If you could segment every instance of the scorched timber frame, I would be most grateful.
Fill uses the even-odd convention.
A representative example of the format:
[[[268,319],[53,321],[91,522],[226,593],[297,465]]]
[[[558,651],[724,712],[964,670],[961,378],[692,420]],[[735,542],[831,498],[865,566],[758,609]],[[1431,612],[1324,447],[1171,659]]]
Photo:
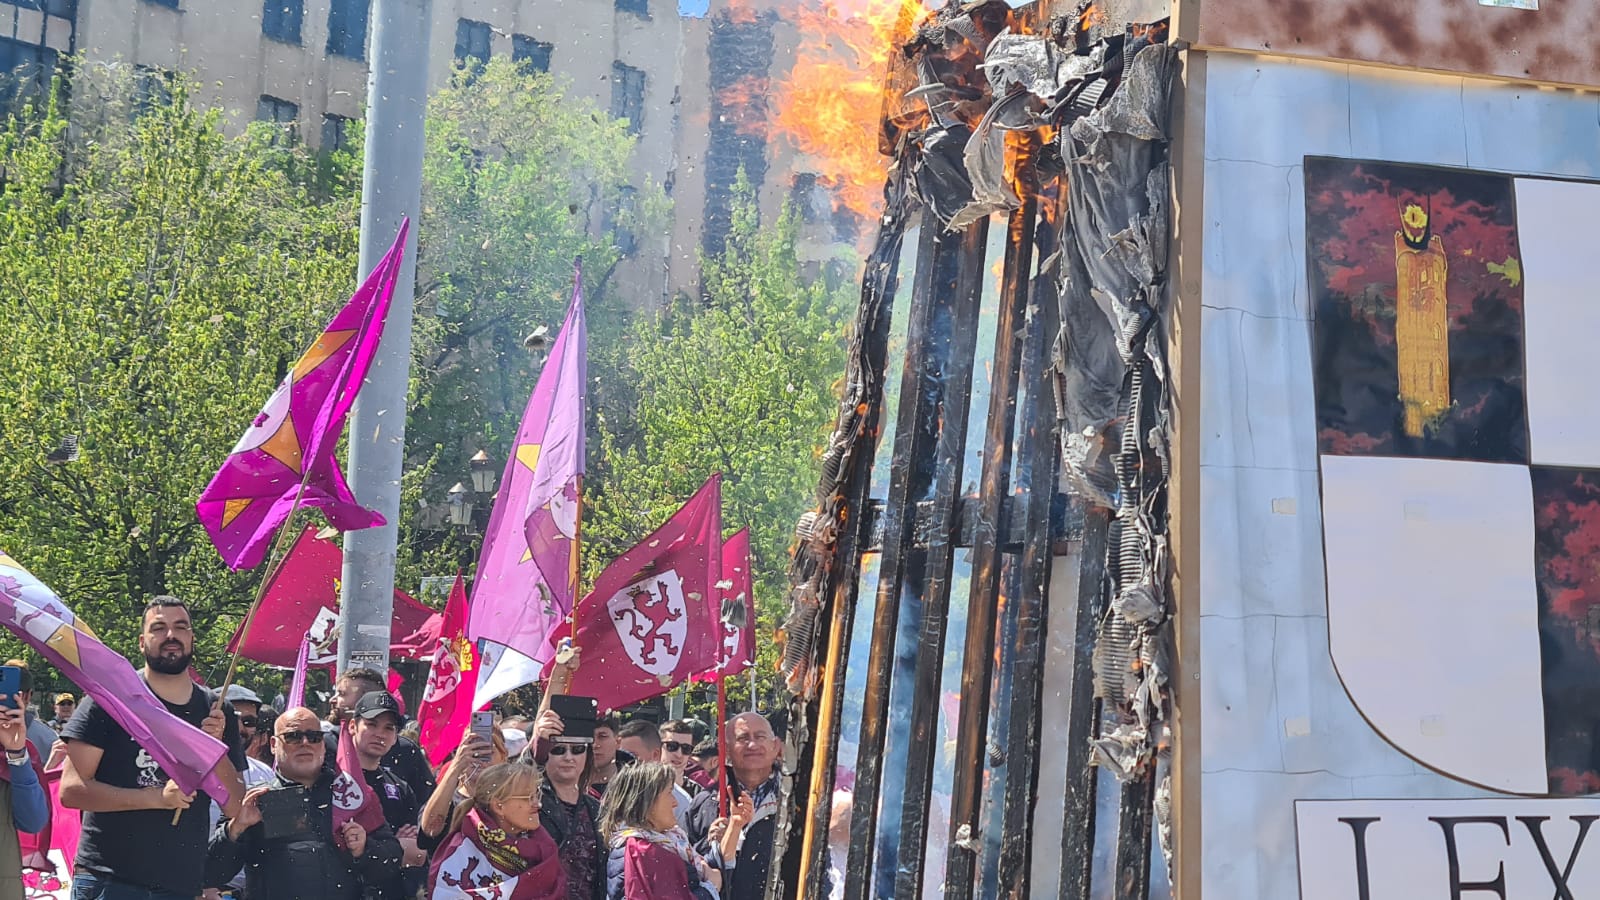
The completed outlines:
[[[994,0],[946,7],[918,26],[905,18],[887,82],[881,148],[892,160],[880,230],[865,266],[840,411],[823,463],[817,508],[800,520],[783,665],[792,696],[787,739],[795,773],[786,778],[767,897],[822,898],[829,865],[828,828],[863,553],[882,553],[866,674],[844,898],[918,898],[940,886],[923,884],[955,552],[971,547],[972,559],[943,896],[1030,898],[1052,562],[1077,547],[1077,595],[1056,602],[1073,642],[1065,725],[1066,796],[1043,798],[1063,812],[1059,897],[1088,900],[1098,878],[1118,900],[1148,897],[1154,823],[1166,824],[1171,629],[1167,548],[1168,404],[1164,308],[1169,220],[1168,95],[1178,64],[1165,25],[1115,24],[1089,6],[1052,19],[1042,3],[1016,10]],[[996,213],[1006,217],[992,377],[977,495],[961,495],[989,222]],[[905,237],[919,225],[889,483],[884,499],[871,497],[871,475],[883,424],[891,320]],[[1107,768],[1122,783],[1113,870],[1097,873],[1094,866],[1096,768]],[[890,715],[891,687],[910,697],[910,715]],[[905,766],[885,772],[885,746],[905,747]]]

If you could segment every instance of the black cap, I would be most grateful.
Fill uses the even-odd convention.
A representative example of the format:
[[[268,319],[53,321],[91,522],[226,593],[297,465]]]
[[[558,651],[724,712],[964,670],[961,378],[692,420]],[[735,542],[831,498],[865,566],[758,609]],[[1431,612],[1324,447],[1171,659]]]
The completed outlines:
[[[397,722],[403,723],[405,718],[396,700],[387,691],[371,691],[362,696],[355,707],[354,714],[357,718],[366,719],[373,719],[385,713],[392,713],[396,718]]]

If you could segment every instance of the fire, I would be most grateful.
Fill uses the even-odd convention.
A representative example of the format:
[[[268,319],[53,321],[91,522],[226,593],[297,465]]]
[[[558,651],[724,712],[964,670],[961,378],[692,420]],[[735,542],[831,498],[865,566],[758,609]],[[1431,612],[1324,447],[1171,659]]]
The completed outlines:
[[[768,122],[772,134],[783,138],[795,151],[809,158],[809,166],[818,173],[818,183],[832,186],[836,203],[868,219],[878,217],[889,160],[880,153],[879,139],[886,107],[885,84],[891,56],[927,13],[918,0],[826,0],[820,5],[806,1],[786,11],[797,27],[799,40],[792,69],[778,80],[773,92],[775,113]]]

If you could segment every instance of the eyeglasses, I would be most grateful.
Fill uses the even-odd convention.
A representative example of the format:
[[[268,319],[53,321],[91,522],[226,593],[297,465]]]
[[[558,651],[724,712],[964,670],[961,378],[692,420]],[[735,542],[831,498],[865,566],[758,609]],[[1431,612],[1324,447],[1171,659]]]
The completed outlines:
[[[747,734],[734,737],[733,742],[742,745],[746,745],[761,744],[773,740],[773,736],[769,734],[762,735],[758,734],[755,735]]]
[[[570,754],[574,756],[580,756],[585,754],[588,749],[587,745],[581,744],[558,744],[551,747],[548,752],[550,756],[564,756]]]
[[[682,743],[668,740],[662,742],[662,746],[665,751],[671,753],[690,753],[693,749],[693,745],[689,743]]]
[[[258,724],[258,719],[253,716],[239,716],[239,723],[242,727],[255,728]]]
[[[286,745],[321,743],[324,739],[323,731],[319,730],[306,730],[281,733],[275,736]]]

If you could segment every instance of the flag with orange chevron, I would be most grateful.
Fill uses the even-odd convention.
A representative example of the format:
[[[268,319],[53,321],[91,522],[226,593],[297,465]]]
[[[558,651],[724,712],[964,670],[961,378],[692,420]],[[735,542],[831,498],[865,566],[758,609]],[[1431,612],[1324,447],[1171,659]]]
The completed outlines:
[[[377,349],[404,253],[408,222],[404,220],[388,253],[285,377],[201,495],[196,505],[198,516],[226,564],[234,570],[254,567],[264,559],[274,532],[289,516],[297,504],[319,508],[333,527],[345,531],[384,525],[384,517],[357,504],[335,457],[336,444]]]
[[[158,763],[163,773],[187,792],[203,790],[223,804],[229,800],[226,785],[214,770],[227,753],[226,745],[168,711],[125,657],[106,647],[62,602],[58,596],[12,558],[0,550],[0,624],[39,653],[91,697]]]

